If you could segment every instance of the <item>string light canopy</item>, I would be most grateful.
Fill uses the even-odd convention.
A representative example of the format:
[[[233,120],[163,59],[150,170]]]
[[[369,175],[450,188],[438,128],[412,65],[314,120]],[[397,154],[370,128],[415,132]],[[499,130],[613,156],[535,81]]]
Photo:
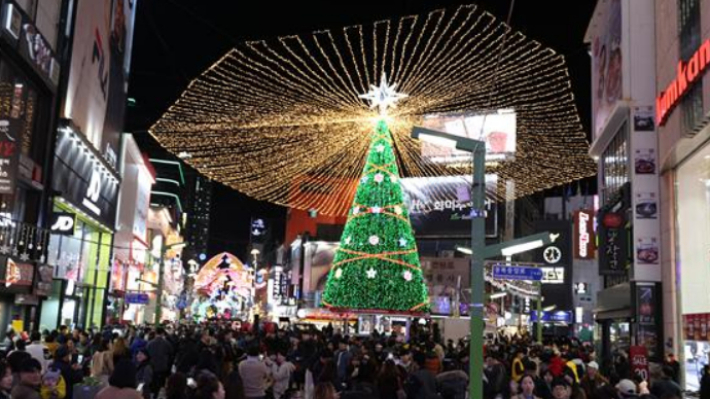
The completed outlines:
[[[500,188],[494,195],[504,199],[505,181],[514,180],[518,197],[594,175],[597,167],[588,155],[588,144],[575,105],[564,57],[521,34],[474,4],[378,22],[368,26],[349,26],[339,30],[323,30],[304,35],[241,43],[192,82],[179,99],[150,130],[162,145],[175,154],[189,154],[184,160],[203,174],[252,197],[295,208],[314,210],[326,215],[346,215],[365,164],[372,130],[384,117],[392,133],[393,146],[402,178],[471,175],[469,163],[441,164],[424,157],[421,143],[410,138],[411,127],[421,124],[425,115],[482,114],[501,109],[514,109],[517,120],[517,139],[515,160],[487,164],[487,173],[497,174]]]

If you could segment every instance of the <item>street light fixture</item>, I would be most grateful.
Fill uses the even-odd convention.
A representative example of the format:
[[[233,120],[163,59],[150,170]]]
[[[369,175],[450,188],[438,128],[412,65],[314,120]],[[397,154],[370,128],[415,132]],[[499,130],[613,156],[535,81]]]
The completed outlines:
[[[439,145],[472,153],[473,173],[471,191],[472,210],[471,219],[471,262],[470,267],[471,291],[472,291],[470,308],[469,379],[469,398],[478,399],[483,397],[483,347],[484,321],[483,316],[485,280],[484,255],[485,243],[485,166],[486,146],[485,142],[457,136],[446,133],[415,126],[411,134],[412,138],[435,143]]]
[[[485,180],[486,146],[485,142],[438,131],[415,126],[410,134],[412,138],[449,148],[465,151],[472,153],[473,173],[471,192],[472,209],[471,218],[471,248],[456,247],[457,251],[471,255],[471,296],[470,313],[469,398],[483,398],[483,346],[484,322],[483,317],[485,282],[484,260],[491,258],[503,256],[507,257],[524,252],[542,247],[556,241],[559,235],[547,233],[542,233],[503,243],[486,247],[485,242]]]

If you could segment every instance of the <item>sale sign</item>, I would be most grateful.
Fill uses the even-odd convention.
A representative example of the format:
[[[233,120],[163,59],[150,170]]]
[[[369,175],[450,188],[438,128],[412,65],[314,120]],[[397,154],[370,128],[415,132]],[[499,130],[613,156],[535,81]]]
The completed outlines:
[[[631,346],[629,351],[632,369],[633,374],[639,377],[645,381],[649,381],[649,373],[648,352],[646,347],[642,346]]]

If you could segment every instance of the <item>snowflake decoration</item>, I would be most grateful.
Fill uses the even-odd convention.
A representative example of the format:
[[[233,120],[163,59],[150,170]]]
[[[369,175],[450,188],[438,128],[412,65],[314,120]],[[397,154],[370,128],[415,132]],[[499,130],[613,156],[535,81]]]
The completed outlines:
[[[384,175],[380,174],[376,174],[374,179],[376,183],[380,183],[384,182]]]
[[[399,243],[401,247],[405,247],[407,246],[408,242],[405,238],[401,238],[399,241]]]
[[[381,144],[375,147],[375,151],[379,153],[383,153],[385,150],[385,146]]]
[[[413,275],[411,271],[408,270],[403,273],[403,277],[406,281],[411,282],[413,279]]]
[[[341,279],[343,275],[343,270],[341,269],[337,269],[335,273],[335,278],[337,279]]]
[[[378,245],[380,243],[380,239],[378,236],[374,235],[369,238],[369,243],[374,246]]]
[[[375,279],[377,275],[377,271],[371,268],[371,269],[367,271],[367,275],[368,279]]]
[[[24,253],[20,255],[20,261],[23,262],[27,262],[31,259],[30,258],[29,254],[25,253]]]
[[[348,236],[345,240],[345,244],[348,245],[350,245],[352,241],[352,237],[350,236]]]

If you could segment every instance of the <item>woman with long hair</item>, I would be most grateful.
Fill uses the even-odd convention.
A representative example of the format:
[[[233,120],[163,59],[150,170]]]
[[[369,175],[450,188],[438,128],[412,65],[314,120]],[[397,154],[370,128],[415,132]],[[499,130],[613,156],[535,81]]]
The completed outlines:
[[[107,383],[114,370],[113,354],[110,348],[110,341],[106,339],[103,339],[92,358],[91,365],[91,376],[97,378],[103,383]]]
[[[117,363],[108,381],[109,385],[103,389],[96,395],[95,399],[143,399],[142,395],[136,390],[137,385],[136,378],[136,369],[132,362],[124,359]]]
[[[396,366],[393,360],[387,359],[383,365],[377,379],[377,386],[380,397],[380,399],[399,399],[398,392],[402,387],[402,383]]]
[[[314,395],[314,399],[340,399],[332,383],[327,382],[325,383],[320,383],[315,386]]]

